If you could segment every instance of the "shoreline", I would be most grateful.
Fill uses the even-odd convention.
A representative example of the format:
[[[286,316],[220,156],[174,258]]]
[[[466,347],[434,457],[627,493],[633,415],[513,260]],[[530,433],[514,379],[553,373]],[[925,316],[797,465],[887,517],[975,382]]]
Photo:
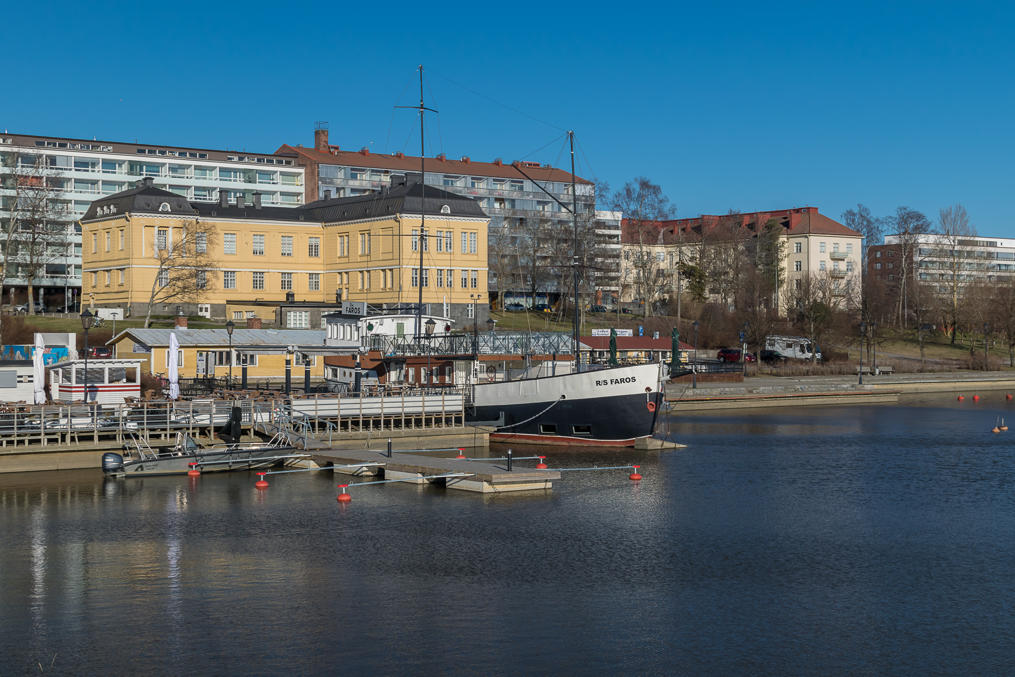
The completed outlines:
[[[704,383],[695,388],[684,382],[670,382],[665,385],[665,398],[670,411],[697,411],[812,406],[862,405],[895,404],[903,394],[929,394],[964,391],[970,395],[980,391],[1015,391],[1015,377],[1008,372],[988,372],[977,376],[966,372],[943,372],[936,374],[897,374],[889,376],[864,376],[865,384],[859,385],[857,376],[750,377],[742,383]]]

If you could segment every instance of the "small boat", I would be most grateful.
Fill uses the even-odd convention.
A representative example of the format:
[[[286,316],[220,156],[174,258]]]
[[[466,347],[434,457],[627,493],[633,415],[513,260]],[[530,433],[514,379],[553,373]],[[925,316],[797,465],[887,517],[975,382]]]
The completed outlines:
[[[103,453],[102,468],[106,476],[119,477],[135,477],[186,474],[194,468],[202,473],[257,469],[293,464],[309,456],[290,444],[287,437],[280,433],[266,443],[238,443],[206,448],[202,448],[188,435],[179,432],[174,447],[156,451],[137,435],[133,435],[124,455],[111,452]]]

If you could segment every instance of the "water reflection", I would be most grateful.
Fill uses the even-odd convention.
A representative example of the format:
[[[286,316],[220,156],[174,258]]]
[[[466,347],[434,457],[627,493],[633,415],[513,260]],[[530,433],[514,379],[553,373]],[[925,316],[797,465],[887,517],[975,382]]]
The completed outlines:
[[[625,471],[567,472],[551,491],[522,495],[479,496],[427,486],[385,485],[355,489],[352,504],[337,504],[335,485],[347,479],[324,472],[274,476],[268,489],[258,492],[249,473],[104,481],[99,471],[0,476],[0,573],[0,663],[5,674],[34,671],[58,654],[51,673],[222,672],[222,665],[256,666],[262,672],[320,673],[341,668],[374,672],[738,673],[1004,672],[1015,652],[1015,552],[1015,439],[983,427],[1007,406],[990,400],[973,409],[940,398],[915,405],[684,415],[672,420],[673,435],[688,448],[665,452],[513,446],[517,455],[547,454],[551,468],[640,463],[644,481],[630,482]],[[502,456],[507,447],[494,444],[487,455]]]

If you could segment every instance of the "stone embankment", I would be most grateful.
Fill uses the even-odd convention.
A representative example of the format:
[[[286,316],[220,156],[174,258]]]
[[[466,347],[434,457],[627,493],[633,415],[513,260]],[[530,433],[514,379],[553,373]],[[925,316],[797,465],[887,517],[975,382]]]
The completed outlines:
[[[771,376],[748,377],[741,383],[719,383],[699,382],[696,388],[686,381],[668,383],[666,387],[666,397],[672,410],[681,411],[797,406],[821,406],[896,403],[901,395],[908,394],[1009,390],[1015,393],[1015,373],[1011,372],[962,372],[878,375],[864,375],[862,386],[856,376],[775,377]]]

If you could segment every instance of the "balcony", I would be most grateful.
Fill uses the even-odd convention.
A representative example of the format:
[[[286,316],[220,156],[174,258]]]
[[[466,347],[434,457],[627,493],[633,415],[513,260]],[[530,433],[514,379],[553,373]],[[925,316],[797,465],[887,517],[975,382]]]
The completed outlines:
[[[840,270],[833,270],[835,269],[829,271],[829,277],[839,279],[845,278],[847,274],[846,271]]]
[[[829,254],[830,260],[842,261],[848,259],[848,254],[844,252],[833,251]]]

